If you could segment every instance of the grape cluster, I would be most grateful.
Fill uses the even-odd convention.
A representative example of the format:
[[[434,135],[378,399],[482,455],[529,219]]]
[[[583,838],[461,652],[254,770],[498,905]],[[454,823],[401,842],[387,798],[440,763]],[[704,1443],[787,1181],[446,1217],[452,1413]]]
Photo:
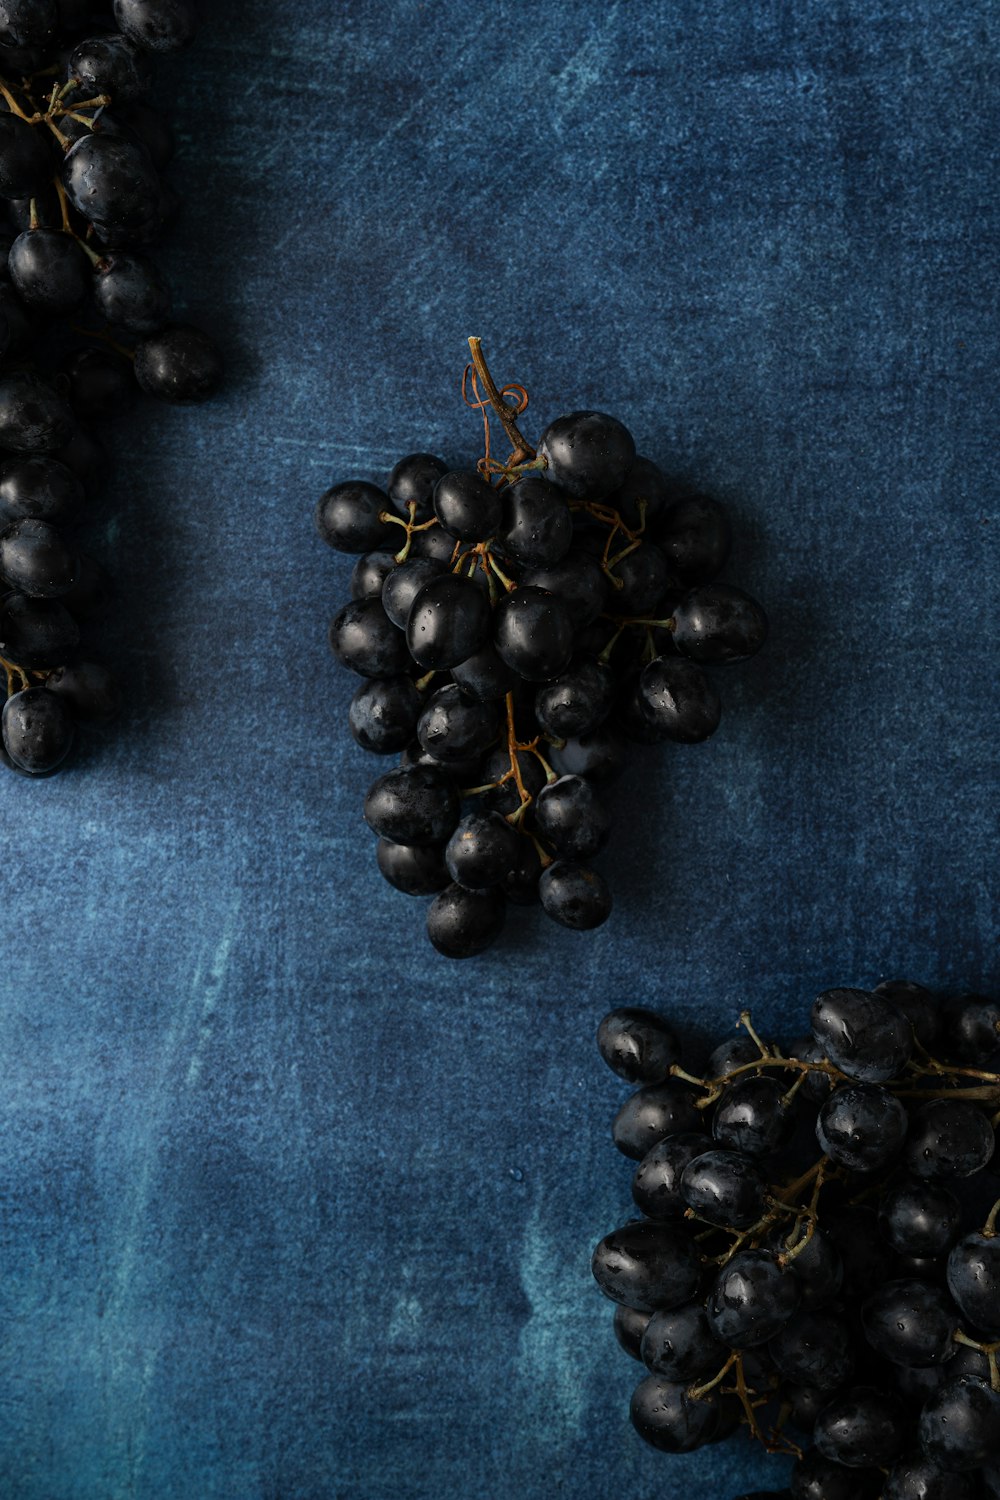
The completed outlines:
[[[614,417],[587,410],[555,419],[533,449],[516,425],[528,402],[522,386],[495,387],[475,338],[463,388],[467,404],[483,413],[486,452],[475,467],[454,471],[432,454],[412,454],[396,463],[385,490],[363,480],[337,484],[323,495],[316,510],[319,533],[335,550],[361,554],[352,574],[351,599],[332,619],[328,641],[337,660],[364,679],[350,703],[349,726],[356,741],[369,752],[401,756],[399,766],[376,779],[365,801],[365,818],[378,837],[378,868],[393,886],[410,895],[435,896],[426,917],[430,939],[439,952],[458,959],[480,952],[498,938],[508,904],[539,902],[553,920],[578,931],[599,926],[612,910],[608,886],[592,865],[612,827],[602,791],[623,769],[628,743],[699,743],[715,732],[722,712],[718,691],[705,666],[745,659],[761,648],[768,628],[762,608],[738,587],[716,581],[730,550],[730,528],[723,509],[709,496],[679,492],[636,448],[629,431]],[[502,424],[513,451],[504,464],[490,456],[490,412]]]
[[[104,481],[106,453],[92,429],[126,410],[137,389],[175,404],[200,401],[215,392],[221,378],[220,354],[204,332],[171,319],[171,290],[148,251],[161,239],[177,208],[176,196],[161,175],[174,151],[169,124],[144,102],[156,54],[175,52],[193,40],[198,19],[192,0],[4,0],[0,7],[0,349],[0,661],[6,680],[0,753],[7,767],[28,775],[48,775],[65,763],[78,725],[108,722],[120,707],[120,691],[106,667],[81,658],[81,635],[107,612],[111,585],[102,565],[78,548],[73,529],[84,520]]]
[[[632,1395],[631,1420],[642,1438],[665,1452],[686,1452],[723,1438],[742,1425],[771,1451],[795,1455],[790,1487],[773,1494],[813,1500],[1000,1500],[1000,1247],[996,1136],[1000,1115],[1000,1003],[971,993],[941,1001],[915,982],[889,981],[870,991],[845,987],[824,992],[811,1008],[811,1033],[785,1046],[763,1041],[744,1012],[745,1033],[721,1042],[698,1077],[682,1066],[678,1036],[666,1020],[645,1008],[623,1008],[606,1015],[598,1031],[600,1053],[618,1076],[639,1087],[620,1107],[611,1130],[618,1149],[637,1162],[631,1194],[642,1215],[605,1236],[593,1254],[593,1273],[601,1290],[617,1304],[613,1325],[620,1345],[649,1370]]]

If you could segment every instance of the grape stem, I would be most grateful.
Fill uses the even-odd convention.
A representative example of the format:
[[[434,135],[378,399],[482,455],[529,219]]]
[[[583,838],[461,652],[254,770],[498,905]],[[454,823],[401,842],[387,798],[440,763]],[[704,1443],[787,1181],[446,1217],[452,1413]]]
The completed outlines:
[[[470,337],[468,341],[475,375],[482,384],[489,404],[498,415],[513,450],[508,465],[515,466],[536,458],[536,451],[519,430],[515,418],[527,403],[527,398],[515,415],[492,377],[482,352],[480,337]]]
[[[997,1221],[1000,1214],[1000,1199],[998,1199],[991,1209],[983,1228],[982,1233],[984,1237],[989,1238],[996,1237],[997,1231]]]

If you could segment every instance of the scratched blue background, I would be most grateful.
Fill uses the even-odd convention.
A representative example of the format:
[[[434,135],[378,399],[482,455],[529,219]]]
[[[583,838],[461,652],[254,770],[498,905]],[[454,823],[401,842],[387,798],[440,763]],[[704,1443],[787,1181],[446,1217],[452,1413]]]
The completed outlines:
[[[627,1212],[629,1171],[606,1137],[619,1093],[592,1046],[597,1019],[613,1001],[656,1001],[695,1027],[724,1029],[747,1002],[766,1026],[794,1033],[816,988],[903,972],[933,984],[996,986],[995,697],[999,11],[984,0],[491,4],[246,3],[208,27],[195,55],[161,74],[184,140],[175,178],[189,206],[166,257],[183,305],[226,343],[232,371],[224,397],[198,412],[141,409],[116,436],[120,463],[97,545],[122,580],[120,611],[104,639],[130,681],[131,717],[55,780],[0,779],[5,834],[0,1099],[0,1470],[9,1500],[457,1500],[468,1495],[652,1500],[691,1492],[728,1497],[783,1470],[738,1445],[675,1461],[642,1448],[625,1419],[634,1368],[612,1345],[609,1310],[588,1281],[589,1246]],[[380,883],[359,806],[376,767],[344,736],[350,685],[325,654],[325,621],[346,594],[349,562],[324,550],[310,527],[315,496],[337,477],[385,474],[397,455],[420,446],[466,462],[478,454],[478,424],[458,400],[468,334],[482,334],[499,378],[529,385],[535,433],[556,412],[592,403],[623,415],[644,451],[728,501],[738,521],[733,575],[768,603],[774,641],[753,665],[726,674],[723,729],[703,748],[641,756],[616,801],[615,918],[597,936],[573,936],[531,916],[481,961],[450,967],[425,945],[420,908]]]

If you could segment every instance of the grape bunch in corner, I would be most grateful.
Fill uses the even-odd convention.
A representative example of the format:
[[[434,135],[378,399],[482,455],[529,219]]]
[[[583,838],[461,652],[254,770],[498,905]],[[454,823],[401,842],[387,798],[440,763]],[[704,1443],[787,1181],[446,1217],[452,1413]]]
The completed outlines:
[[[198,18],[192,0],[4,0],[0,11],[0,446],[0,682],[5,682],[0,758],[8,768],[27,776],[48,776],[65,764],[79,728],[107,723],[120,710],[121,692],[108,667],[91,659],[90,630],[108,613],[111,583],[103,564],[82,549],[77,538],[105,483],[107,453],[94,430],[125,411],[139,390],[173,404],[200,402],[214,393],[223,375],[220,354],[207,334],[173,318],[171,289],[150,253],[169,228],[179,201],[163,175],[174,152],[168,121],[145,102],[156,56],[180,51],[194,39]]]
[[[751,657],[765,642],[768,622],[760,605],[740,588],[717,580],[730,552],[730,525],[723,509],[712,497],[676,491],[653,461],[637,455],[632,435],[617,418],[595,411],[578,411],[551,421],[535,449],[516,425],[528,403],[523,386],[496,387],[476,338],[462,393],[483,418],[486,452],[478,462],[458,471],[428,453],[413,453],[396,463],[385,490],[365,479],[338,483],[321,497],[315,514],[320,535],[333,549],[360,555],[351,575],[351,598],[332,619],[328,641],[336,660],[363,679],[348,710],[351,733],[362,749],[399,760],[368,791],[363,814],[377,838],[377,865],[388,882],[407,895],[433,897],[426,919],[430,941],[446,957],[465,958],[489,948],[504,927],[507,906],[540,902],[548,917],[573,930],[595,929],[611,915],[612,895],[593,862],[607,843],[610,827],[603,789],[623,770],[629,744],[699,743],[718,728],[722,704],[709,668]],[[491,418],[501,425],[513,451],[502,463],[491,452]]]

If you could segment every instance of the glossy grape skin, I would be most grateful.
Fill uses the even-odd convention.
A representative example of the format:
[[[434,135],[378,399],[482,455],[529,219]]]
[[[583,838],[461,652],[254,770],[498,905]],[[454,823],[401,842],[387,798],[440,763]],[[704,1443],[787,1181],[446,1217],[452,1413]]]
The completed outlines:
[[[806,1233],[804,1226],[789,1230],[787,1223],[779,1223],[766,1232],[762,1241],[762,1247],[780,1255],[794,1248],[797,1253],[788,1262],[787,1268],[798,1282],[800,1290],[800,1310],[805,1311],[825,1307],[838,1293],[842,1287],[844,1272],[842,1258],[833,1241],[823,1229],[816,1227],[803,1248],[799,1248]]]
[[[597,784],[613,781],[623,771],[627,757],[626,744],[619,732],[607,722],[588,734],[569,738],[560,746],[552,745],[547,758],[554,769],[561,775],[580,775]]]
[[[421,706],[420,696],[412,680],[404,675],[363,682],[353,695],[348,714],[349,726],[354,739],[365,750],[379,755],[401,751],[412,739]]]
[[[905,1180],[889,1186],[881,1196],[878,1209],[879,1227],[884,1237],[898,1253],[913,1256],[937,1256],[948,1250],[958,1233],[961,1220],[961,1209],[958,1199],[945,1187],[934,1182]]]
[[[849,1330],[841,1313],[829,1310],[804,1310],[800,1308],[768,1344],[768,1351],[782,1377],[795,1384],[822,1390],[835,1390],[850,1379],[854,1366],[854,1361]]]
[[[759,1047],[749,1036],[740,1034],[727,1039],[718,1045],[711,1053],[706,1063],[704,1076],[711,1080],[720,1080],[736,1069],[758,1061],[761,1055]]]
[[[198,23],[197,11],[190,0],[114,0],[114,16],[120,32],[136,46],[155,53],[173,53],[189,46],[197,33]]]
[[[967,994],[951,998],[945,1009],[945,1028],[947,1057],[982,1070],[992,1071],[1000,1067],[1000,1001],[982,995]]]
[[[816,1121],[816,1138],[822,1150],[837,1164],[851,1170],[867,1172],[884,1166],[898,1154],[906,1136],[908,1121],[904,1105],[885,1089],[875,1084],[853,1083],[836,1088],[821,1107]]]
[[[630,1095],[618,1110],[612,1125],[612,1138],[617,1149],[633,1160],[641,1161],[654,1146],[668,1136],[699,1131],[702,1117],[694,1106],[694,1096],[685,1085],[669,1079],[660,1083],[647,1085]],[[703,1137],[703,1150],[709,1142]]]
[[[406,641],[412,658],[424,669],[441,670],[460,664],[481,649],[487,643],[492,623],[492,613],[487,595],[472,581],[450,572],[431,579],[419,592],[411,603],[406,630]]]
[[[502,494],[478,473],[471,471],[451,471],[438,479],[433,492],[433,510],[442,528],[452,537],[468,543],[476,543],[494,538],[500,528],[503,511]]]
[[[938,1041],[941,1023],[941,1012],[931,992],[924,987],[911,981],[897,979],[882,982],[874,987],[873,993],[887,1000],[909,1020],[916,1040],[928,1051],[932,1053]]]
[[[20,234],[11,248],[8,263],[11,277],[19,296],[27,307],[52,315],[71,313],[81,306],[88,295],[91,283],[90,264],[82,249],[72,236],[60,230],[38,227]]]
[[[30,597],[41,598],[56,598],[67,593],[74,581],[77,567],[75,555],[68,549],[59,530],[45,521],[26,519],[12,522],[0,535],[0,573],[11,587]]]
[[[564,493],[540,475],[531,475],[504,489],[502,496],[503,514],[499,537],[506,552],[520,563],[530,567],[550,567],[559,563],[566,555],[573,541],[573,523]]]
[[[538,446],[538,456],[547,460],[547,476],[576,499],[595,500],[606,498],[621,488],[625,482],[636,456],[634,440],[628,430],[615,418],[595,411],[579,411],[555,419],[544,432]]]
[[[708,1143],[705,1135],[697,1130],[687,1130],[664,1137],[649,1149],[638,1165],[632,1181],[633,1200],[642,1213],[652,1219],[661,1220],[682,1217],[687,1207],[681,1187],[684,1170],[694,1158],[703,1154]]]
[[[642,526],[646,535],[653,531],[655,523],[666,508],[670,493],[670,487],[660,468],[649,458],[637,454],[622,485],[605,502],[619,514],[625,527],[636,532]]]
[[[749,1075],[735,1080],[727,1086],[716,1106],[713,1122],[713,1136],[722,1148],[752,1156],[763,1156],[780,1149],[787,1141],[794,1126],[794,1119],[790,1105],[784,1101],[789,1088],[786,1082],[772,1076]]]
[[[46,380],[28,370],[15,370],[0,375],[0,447],[14,453],[35,455],[53,453],[69,441],[74,429],[73,414],[68,404]]]
[[[680,1041],[673,1027],[657,1013],[643,1007],[620,1007],[607,1013],[600,1022],[597,1034],[598,1049],[602,1058],[615,1074],[630,1083],[650,1084],[663,1082],[669,1075],[671,1067],[681,1060]]]
[[[456,684],[448,684],[430,695],[422,709],[417,724],[417,738],[423,749],[443,764],[466,762],[483,754],[497,736],[500,725],[500,709],[496,703],[480,703],[466,697]]]
[[[84,136],[71,147],[63,162],[62,180],[72,206],[86,218],[100,223],[102,228],[129,232],[141,229],[155,212],[160,200],[160,184],[155,168],[142,146],[121,136],[92,133]]]
[[[331,620],[328,636],[330,649],[341,664],[361,676],[372,678],[387,678],[405,674],[409,665],[404,635],[388,620],[379,599],[350,600]]]
[[[425,585],[443,574],[440,564],[431,559],[411,557],[391,570],[385,578],[381,594],[383,606],[388,616],[400,630],[406,629],[411,608],[417,595]]]
[[[374,485],[364,481],[349,481],[329,488],[321,497],[316,507],[315,518],[319,534],[327,544],[336,550],[351,553],[377,553],[384,547],[391,558],[391,549],[397,535],[402,535],[400,528],[379,518],[388,506],[387,496]]]
[[[381,599],[383,586],[387,576],[397,566],[393,553],[384,551],[369,551],[359,557],[352,570],[350,584],[351,599],[358,600],[368,598]]]
[[[632,1358],[641,1362],[641,1347],[643,1335],[653,1315],[619,1304],[614,1308],[613,1327],[616,1339],[620,1347]]]
[[[979,1491],[973,1488],[973,1480],[965,1474],[947,1474],[922,1457],[902,1459],[894,1465],[887,1476],[881,1500],[978,1500]]]
[[[172,404],[197,404],[210,398],[220,387],[223,376],[223,362],[218,348],[208,335],[201,330],[188,325],[170,325],[142,341],[135,350],[135,377],[144,392]]]
[[[41,132],[13,114],[0,112],[0,197],[13,200],[25,199],[34,196],[49,184],[52,174],[52,159],[41,136]]]
[[[647,1312],[674,1307],[690,1300],[697,1290],[699,1279],[698,1257],[690,1239],[674,1227],[633,1220],[599,1241],[592,1258],[592,1272],[602,1292],[613,1301]]]
[[[520,677],[533,682],[546,681],[563,673],[571,661],[573,645],[573,629],[568,611],[558,598],[534,587],[519,587],[500,600],[494,611],[494,642],[499,655]]]
[[[71,708],[64,698],[41,687],[31,687],[11,695],[4,704],[2,714],[2,734],[5,752],[18,768],[33,775],[52,771],[65,760],[72,746],[74,734],[74,721]]]
[[[109,323],[130,333],[146,336],[159,332],[169,320],[172,300],[169,285],[153,261],[140,252],[114,251],[104,256],[94,272],[92,286],[94,301],[99,311]]]
[[[881,1493],[881,1474],[856,1468],[848,1468],[832,1461],[815,1449],[809,1449],[796,1464],[791,1477],[790,1492],[794,1500],[872,1500]]]
[[[574,547],[555,564],[524,569],[522,580],[523,585],[541,589],[558,597],[565,606],[575,629],[579,630],[597,619],[607,606],[609,585],[598,560],[586,552]]]
[[[708,1150],[688,1164],[682,1176],[681,1191],[686,1203],[700,1217],[713,1224],[738,1229],[747,1229],[763,1216],[765,1202],[765,1184],[760,1174],[749,1159],[731,1151]]]
[[[700,663],[741,661],[755,655],[765,643],[768,631],[767,619],[761,606],[743,591],[731,585],[717,583],[707,585],[688,595],[676,609],[673,616],[673,637],[676,648],[685,657]]]
[[[539,895],[543,909],[550,918],[563,926],[577,931],[591,930],[603,924],[612,912],[612,897],[605,882],[598,873],[581,864],[560,858],[543,871],[539,883]]]
[[[710,737],[718,727],[721,719],[721,699],[712,684],[695,662],[678,657],[660,657],[648,663],[641,671],[637,686],[637,699],[639,710],[644,719],[664,737],[679,743],[697,744]]]
[[[516,687],[518,680],[515,673],[502,661],[492,643],[488,642],[467,659],[451,668],[453,680],[468,697],[480,702],[498,702]]]
[[[685,1385],[672,1383],[657,1375],[649,1375],[633,1392],[630,1407],[630,1418],[636,1430],[645,1441],[661,1451],[672,1453],[686,1453],[713,1441],[718,1433],[720,1422],[720,1400],[715,1390],[696,1400]]]
[[[458,821],[460,804],[457,791],[450,777],[440,769],[425,764],[398,768],[380,777],[369,790],[365,800],[364,817],[375,833],[396,843],[421,846],[446,843]]]
[[[456,884],[451,884],[441,891],[428,909],[427,928],[429,939],[437,951],[448,958],[459,959],[476,956],[493,944],[503,929],[506,912],[506,900],[501,891],[469,891]]]
[[[713,1337],[702,1302],[692,1301],[671,1309],[663,1309],[652,1314],[643,1333],[640,1346],[640,1357],[649,1370],[669,1381],[692,1382],[716,1372],[726,1362],[727,1350]]]
[[[606,845],[610,832],[610,817],[597,797],[591,784],[582,777],[564,776],[543,787],[534,805],[534,822],[540,836],[562,856],[577,861],[585,861],[597,854]]]
[[[952,1297],[966,1319],[989,1339],[1000,1340],[1000,1235],[974,1232],[962,1238],[950,1252],[947,1265],[947,1284]]]
[[[124,104],[140,99],[148,90],[151,76],[148,59],[132,43],[121,36],[107,35],[88,38],[76,47],[70,58],[68,76],[77,78],[88,97],[107,94]]]
[[[710,583],[724,566],[729,554],[732,536],[730,523],[722,506],[709,495],[695,494],[675,501],[653,527],[653,535],[666,557],[671,570],[686,587],[691,588]]]
[[[400,459],[391,471],[387,485],[388,496],[393,506],[401,515],[408,516],[411,503],[416,507],[414,514],[418,521],[428,520],[433,513],[433,498],[436,485],[449,470],[441,459],[427,453],[415,453]]]
[[[975,1377],[961,1376],[953,1380],[946,1380],[926,1401],[918,1423],[918,1436],[925,1456],[946,1472],[968,1472],[996,1459],[1000,1449],[1000,1394],[992,1391],[988,1382]]]
[[[443,846],[437,844],[420,846],[397,844],[386,838],[379,838],[376,854],[379,869],[387,882],[405,894],[416,896],[433,895],[447,887],[452,882],[444,860]]]
[[[706,1307],[709,1324],[715,1337],[732,1349],[749,1349],[768,1342],[778,1335],[797,1309],[801,1292],[793,1276],[782,1270],[775,1258],[763,1250],[738,1251],[719,1272],[712,1287]]]
[[[443,569],[451,567],[456,547],[456,541],[440,525],[434,525],[425,530],[414,532],[411,542],[410,556],[431,558],[441,564]]]
[[[988,1165],[994,1153],[995,1139],[987,1117],[970,1101],[937,1099],[922,1105],[911,1113],[909,1134],[905,1152],[905,1163],[914,1176],[943,1181],[972,1176]]]
[[[849,1468],[866,1468],[889,1465],[902,1450],[906,1430],[903,1410],[895,1398],[874,1387],[858,1386],[835,1397],[819,1416],[814,1433],[815,1446],[824,1456]]]
[[[115,719],[122,710],[122,694],[118,682],[110,671],[101,664],[90,662],[77,662],[57,668],[46,678],[45,687],[65,700],[71,709],[76,723],[105,724]]]
[[[459,821],[446,846],[445,859],[451,880],[467,889],[477,891],[488,890],[500,885],[516,864],[520,835],[498,813],[469,813]]]
[[[920,1367],[945,1363],[955,1352],[953,1336],[958,1326],[958,1316],[946,1293],[920,1280],[908,1279],[883,1283],[862,1305],[862,1324],[869,1343],[880,1355],[896,1364]]]
[[[812,1029],[816,1042],[828,1058],[850,1078],[867,1083],[885,1083],[900,1073],[912,1052],[912,1029],[908,1021],[886,1000],[860,989],[838,988],[823,992],[814,1003],[811,1014]]]
[[[83,420],[94,423],[115,419],[129,408],[137,393],[131,367],[123,357],[113,352],[98,348],[82,350],[71,359],[66,373],[70,383],[70,399],[75,412]]]
[[[590,733],[601,725],[610,713],[614,699],[614,681],[609,668],[594,658],[585,656],[575,659],[565,673],[540,687],[535,697],[534,710],[541,729],[555,738],[564,739]]]
[[[28,669],[44,669],[60,665],[71,655],[79,643],[79,629],[72,615],[61,600],[32,598],[15,592],[6,596],[0,604],[0,654]]]

